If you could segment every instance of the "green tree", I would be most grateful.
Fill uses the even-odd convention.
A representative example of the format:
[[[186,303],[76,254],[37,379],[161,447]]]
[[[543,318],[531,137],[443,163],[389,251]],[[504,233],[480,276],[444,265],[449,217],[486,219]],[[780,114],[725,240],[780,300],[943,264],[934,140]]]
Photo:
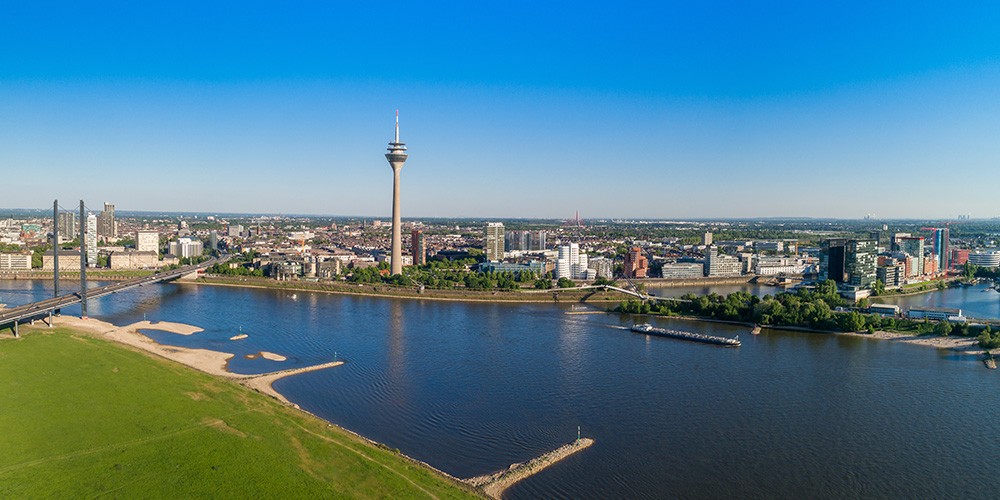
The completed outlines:
[[[873,295],[877,296],[885,294],[886,290],[885,283],[880,280],[876,280],[873,286]]]

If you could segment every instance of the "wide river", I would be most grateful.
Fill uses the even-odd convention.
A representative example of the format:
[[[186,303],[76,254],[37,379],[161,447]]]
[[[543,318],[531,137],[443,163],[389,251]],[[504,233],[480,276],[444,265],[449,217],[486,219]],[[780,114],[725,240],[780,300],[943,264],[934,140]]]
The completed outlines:
[[[575,438],[578,427],[597,444],[508,490],[507,498],[806,497],[995,498],[1000,458],[1000,371],[986,370],[978,358],[917,346],[854,337],[769,331],[753,337],[744,328],[711,323],[652,320],[660,326],[742,338],[742,348],[727,348],[635,334],[623,328],[640,319],[611,314],[571,314],[571,305],[541,304],[505,305],[339,296],[314,293],[170,284],[145,287],[92,302],[90,315],[120,325],[147,318],[202,326],[206,331],[187,337],[164,333],[152,334],[160,342],[236,353],[229,368],[242,374],[326,362],[336,357],[348,360],[344,366],[279,380],[275,388],[307,410],[462,478],[482,474],[537,456]],[[0,301],[13,305],[45,296],[47,284],[38,282],[0,281]],[[284,354],[289,361],[279,362],[244,357],[262,350]],[[242,329],[248,340],[227,340]]]

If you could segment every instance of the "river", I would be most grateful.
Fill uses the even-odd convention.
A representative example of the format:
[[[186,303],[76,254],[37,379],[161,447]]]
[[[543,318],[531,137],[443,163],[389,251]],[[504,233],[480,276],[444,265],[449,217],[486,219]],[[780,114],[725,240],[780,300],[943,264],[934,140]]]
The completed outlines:
[[[717,335],[741,336],[742,348],[728,348],[636,334],[623,328],[643,319],[610,314],[571,315],[569,305],[461,303],[330,295],[317,293],[168,284],[142,288],[93,301],[90,315],[121,325],[146,318],[191,323],[206,330],[188,337],[162,333],[152,335],[160,342],[236,353],[230,369],[249,374],[345,358],[345,366],[281,379],[274,387],[305,409],[459,477],[475,476],[532,458],[575,438],[578,427],[597,444],[508,490],[507,498],[900,497],[993,498],[996,490],[992,471],[1000,470],[1000,426],[993,395],[1000,393],[1000,372],[985,369],[978,358],[923,347],[854,337],[769,331],[754,337],[741,326],[653,318],[655,325]],[[45,285],[35,282],[0,282],[0,301],[45,294]],[[261,350],[287,355],[285,363],[244,357]],[[241,328],[249,339],[229,341]]]

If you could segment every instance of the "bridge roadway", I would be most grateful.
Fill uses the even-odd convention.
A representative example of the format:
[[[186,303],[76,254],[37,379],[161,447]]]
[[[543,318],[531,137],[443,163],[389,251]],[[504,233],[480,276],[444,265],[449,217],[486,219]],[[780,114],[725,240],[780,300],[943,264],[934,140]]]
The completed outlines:
[[[135,278],[92,289],[87,289],[87,300],[93,299],[128,290],[132,288],[167,281],[173,280],[224,261],[228,260],[228,256],[220,259],[214,258],[199,264],[185,266],[175,269],[161,272],[148,276]],[[53,311],[83,302],[81,293],[77,292],[43,300],[17,307],[5,309],[0,309],[0,328],[12,324],[16,336],[16,326],[19,321],[41,317]]]

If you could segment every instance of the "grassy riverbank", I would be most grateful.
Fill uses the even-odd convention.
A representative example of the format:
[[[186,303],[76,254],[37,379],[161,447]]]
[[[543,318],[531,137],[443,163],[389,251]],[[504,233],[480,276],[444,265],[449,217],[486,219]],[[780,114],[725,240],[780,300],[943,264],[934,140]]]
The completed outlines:
[[[388,450],[377,448],[338,428],[230,381],[207,375],[169,361],[151,357],[90,335],[61,328],[53,329],[22,329],[23,339],[0,339],[0,450],[0,498],[88,497],[108,494],[121,497],[308,497],[312,498],[335,497],[476,497],[468,488]]]

